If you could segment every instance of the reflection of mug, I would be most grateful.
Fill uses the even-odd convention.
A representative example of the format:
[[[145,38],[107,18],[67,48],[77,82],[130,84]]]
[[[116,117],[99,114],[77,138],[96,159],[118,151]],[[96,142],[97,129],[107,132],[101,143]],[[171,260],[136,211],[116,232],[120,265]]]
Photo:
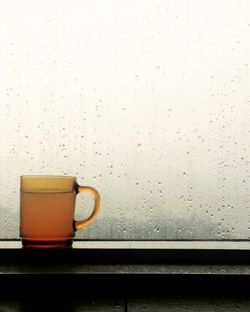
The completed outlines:
[[[21,176],[21,191],[20,214],[20,235],[24,247],[49,248],[64,248],[72,246],[73,238],[76,231],[88,225],[94,221],[100,208],[100,197],[98,193],[94,188],[87,186],[81,186],[77,184],[75,177],[63,176]],[[81,192],[89,192],[93,195],[95,200],[93,212],[86,220],[76,221],[74,219],[75,205],[76,195]]]

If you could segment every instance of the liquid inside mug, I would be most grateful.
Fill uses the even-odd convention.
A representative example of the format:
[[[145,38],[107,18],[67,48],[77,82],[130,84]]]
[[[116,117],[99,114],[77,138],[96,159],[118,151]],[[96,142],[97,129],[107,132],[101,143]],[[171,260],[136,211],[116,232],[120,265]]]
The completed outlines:
[[[80,186],[77,182],[75,177],[67,176],[21,176],[21,188],[20,211],[20,236],[22,240],[23,247],[48,248],[66,248],[72,246],[73,238],[76,231],[85,227],[94,221],[100,209],[100,197],[97,191],[93,188],[89,186]],[[74,221],[76,195],[83,192],[88,192],[92,194],[95,200],[92,214],[86,220]]]

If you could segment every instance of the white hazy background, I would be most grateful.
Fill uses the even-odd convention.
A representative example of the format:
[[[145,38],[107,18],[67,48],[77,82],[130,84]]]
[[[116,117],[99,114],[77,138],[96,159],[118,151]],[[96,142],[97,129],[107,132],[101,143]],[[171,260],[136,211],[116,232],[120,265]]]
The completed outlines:
[[[129,239],[162,240],[187,239],[248,239],[250,235],[250,12],[250,2],[246,0],[167,0],[163,1],[151,0],[46,0],[1,0],[0,8],[0,238],[17,238],[19,234],[19,176],[26,174],[55,174],[76,176],[80,184],[94,186],[102,195],[101,212],[98,218],[91,226],[77,233],[76,237],[84,239]],[[92,200],[86,195],[78,195],[76,218],[86,217],[91,211]]]

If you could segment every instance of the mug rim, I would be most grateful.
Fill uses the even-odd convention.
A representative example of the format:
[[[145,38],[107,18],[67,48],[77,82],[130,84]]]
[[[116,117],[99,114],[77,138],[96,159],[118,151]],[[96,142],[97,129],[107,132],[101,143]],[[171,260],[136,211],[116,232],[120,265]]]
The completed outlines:
[[[49,175],[24,175],[20,177],[20,190],[24,192],[44,193],[48,192],[51,193],[62,192],[66,192],[73,191],[74,190],[77,183],[76,181],[76,177],[72,176]]]
[[[72,179],[73,178],[77,178],[74,176],[70,176],[66,175],[68,176],[58,175],[21,175],[20,178],[40,178],[38,179],[43,178],[54,178],[52,179],[56,178],[60,179],[64,178],[68,178]]]

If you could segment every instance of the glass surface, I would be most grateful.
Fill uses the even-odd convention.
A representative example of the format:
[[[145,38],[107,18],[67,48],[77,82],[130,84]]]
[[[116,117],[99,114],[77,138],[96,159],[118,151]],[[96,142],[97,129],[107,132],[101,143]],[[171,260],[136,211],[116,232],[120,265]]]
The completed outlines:
[[[94,223],[84,230],[77,233],[76,238],[89,239],[154,240],[199,239],[248,239],[250,226],[249,192],[250,184],[250,147],[249,143],[250,125],[250,2],[241,0],[183,1],[136,0],[132,1],[113,0],[59,1],[0,1],[0,238],[17,238],[19,234],[19,176],[28,174],[61,175],[77,176],[80,185],[91,185],[99,191],[102,199],[100,215]],[[93,206],[91,196],[84,195],[77,199],[76,218],[81,219],[89,215]],[[87,208],[84,216],[81,208],[83,203]]]

